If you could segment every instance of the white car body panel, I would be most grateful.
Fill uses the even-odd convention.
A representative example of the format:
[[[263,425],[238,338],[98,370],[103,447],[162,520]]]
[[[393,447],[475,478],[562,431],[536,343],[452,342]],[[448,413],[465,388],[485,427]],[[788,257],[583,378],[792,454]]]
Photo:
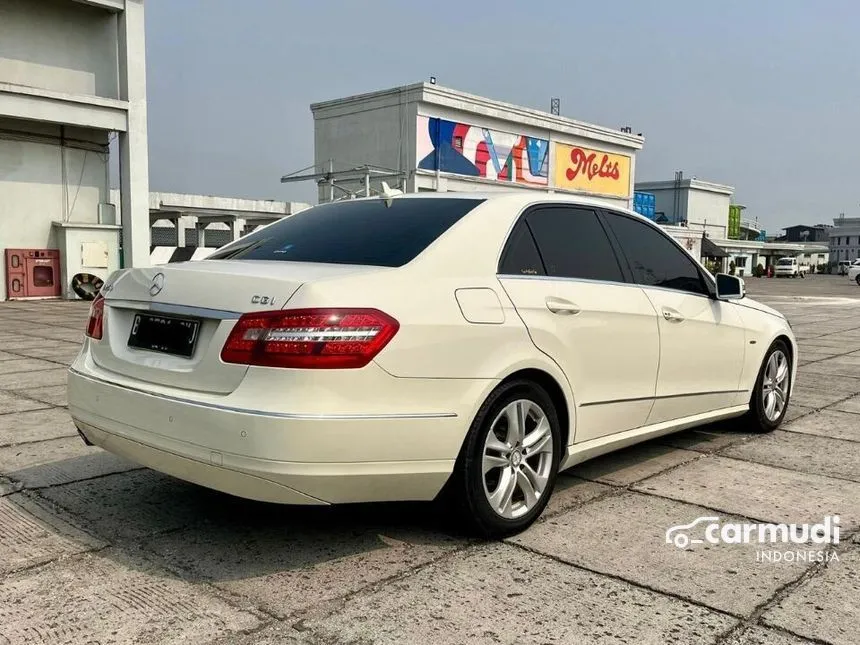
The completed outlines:
[[[648,423],[654,424],[707,411],[720,409],[732,405],[738,392],[745,349],[745,333],[734,304],[675,290],[648,288],[644,290],[657,312],[660,332],[660,357],[655,399]]]
[[[525,209],[536,203],[568,203],[604,207],[600,202],[549,195],[515,193],[490,196],[409,263],[399,268],[244,260],[211,260],[116,272],[105,287],[105,334],[102,340],[87,339],[69,374],[69,411],[87,440],[149,467],[226,492],[267,501],[309,504],[434,498],[448,479],[477,410],[500,382],[514,374],[539,374],[558,390],[556,404],[566,422],[567,446],[561,460],[562,468],[641,440],[745,413],[765,351],[778,336],[787,339],[796,358],[796,342],[783,316],[747,298],[729,302],[629,284],[497,275],[500,253],[514,224]],[[219,358],[222,346],[241,313],[287,307],[376,307],[401,323],[397,334],[367,366],[357,369],[287,369],[226,364]],[[190,359],[130,349],[127,342],[135,310],[197,315],[203,319],[196,351]],[[547,308],[547,297],[571,302],[580,312],[569,316],[552,314]],[[680,313],[683,323],[665,321],[663,307]],[[160,272],[165,280],[159,293],[149,291]],[[424,195],[394,199],[434,199]]]

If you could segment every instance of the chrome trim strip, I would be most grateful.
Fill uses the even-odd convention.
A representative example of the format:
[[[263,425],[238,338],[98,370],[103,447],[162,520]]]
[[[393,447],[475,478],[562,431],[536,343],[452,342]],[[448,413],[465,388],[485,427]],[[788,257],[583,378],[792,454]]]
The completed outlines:
[[[600,284],[629,287],[639,287],[643,286],[635,283],[582,278],[533,275],[497,274],[497,279],[522,279],[527,280],[550,281],[580,282],[594,284]]]
[[[235,320],[241,317],[241,312],[183,305],[179,305],[168,303],[140,301],[119,299],[105,299],[105,306],[121,308],[192,317],[225,320]]]
[[[720,394],[735,394],[747,392],[747,390],[729,390],[727,391],[713,391],[689,393],[671,395],[648,397],[641,397],[589,402],[582,403],[578,406],[583,407],[618,403],[635,402],[655,400],[654,401],[669,399]]]
[[[73,368],[69,368],[69,372],[79,377],[92,382],[117,388],[155,398],[202,408],[249,415],[267,417],[298,420],[345,420],[410,419],[455,418],[457,413],[402,413],[380,414],[322,414],[318,415],[308,414],[285,413],[233,407],[210,403],[205,403],[168,395],[159,394],[128,386],[117,384],[104,379],[85,374]]]

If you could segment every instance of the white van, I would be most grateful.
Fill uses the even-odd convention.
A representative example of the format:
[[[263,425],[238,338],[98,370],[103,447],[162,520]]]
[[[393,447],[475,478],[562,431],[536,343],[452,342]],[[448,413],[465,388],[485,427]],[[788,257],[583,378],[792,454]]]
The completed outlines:
[[[789,276],[793,278],[800,276],[801,278],[805,277],[806,270],[806,266],[800,265],[796,257],[791,257],[789,258],[783,258],[779,259],[775,267],[775,271],[774,273],[776,277],[785,277]]]

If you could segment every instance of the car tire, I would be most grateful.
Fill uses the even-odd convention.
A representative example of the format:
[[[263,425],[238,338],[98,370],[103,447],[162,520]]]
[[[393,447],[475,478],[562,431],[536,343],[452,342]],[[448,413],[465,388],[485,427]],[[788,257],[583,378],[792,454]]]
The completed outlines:
[[[530,526],[544,510],[555,485],[562,448],[561,429],[556,409],[551,398],[542,387],[528,380],[515,380],[503,384],[493,391],[481,407],[471,425],[446,490],[447,499],[455,508],[466,531],[484,538],[498,539],[518,533]],[[517,424],[518,432],[511,423],[513,418],[522,419],[523,424]],[[541,423],[548,426],[540,430]],[[491,440],[491,432],[497,441]]]
[[[855,278],[855,282],[860,286],[860,272]]]
[[[746,426],[751,431],[764,433],[774,431],[783,421],[789,405],[792,383],[792,362],[791,353],[786,342],[777,339],[770,347],[764,357],[749,404],[749,410],[745,416]],[[771,408],[769,402],[780,400],[777,390],[782,392],[783,402],[780,409]],[[786,372],[778,379],[773,379],[775,368],[777,376],[782,375],[782,364]],[[778,387],[773,386],[774,381]]]

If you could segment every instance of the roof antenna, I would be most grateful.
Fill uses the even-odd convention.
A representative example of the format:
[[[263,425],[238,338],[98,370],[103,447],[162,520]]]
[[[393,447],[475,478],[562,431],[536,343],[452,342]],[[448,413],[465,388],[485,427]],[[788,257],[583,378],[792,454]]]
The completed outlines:
[[[385,202],[386,207],[390,207],[392,203],[393,197],[403,194],[403,191],[398,189],[393,189],[384,181],[381,182],[382,189],[380,194],[383,198]]]

